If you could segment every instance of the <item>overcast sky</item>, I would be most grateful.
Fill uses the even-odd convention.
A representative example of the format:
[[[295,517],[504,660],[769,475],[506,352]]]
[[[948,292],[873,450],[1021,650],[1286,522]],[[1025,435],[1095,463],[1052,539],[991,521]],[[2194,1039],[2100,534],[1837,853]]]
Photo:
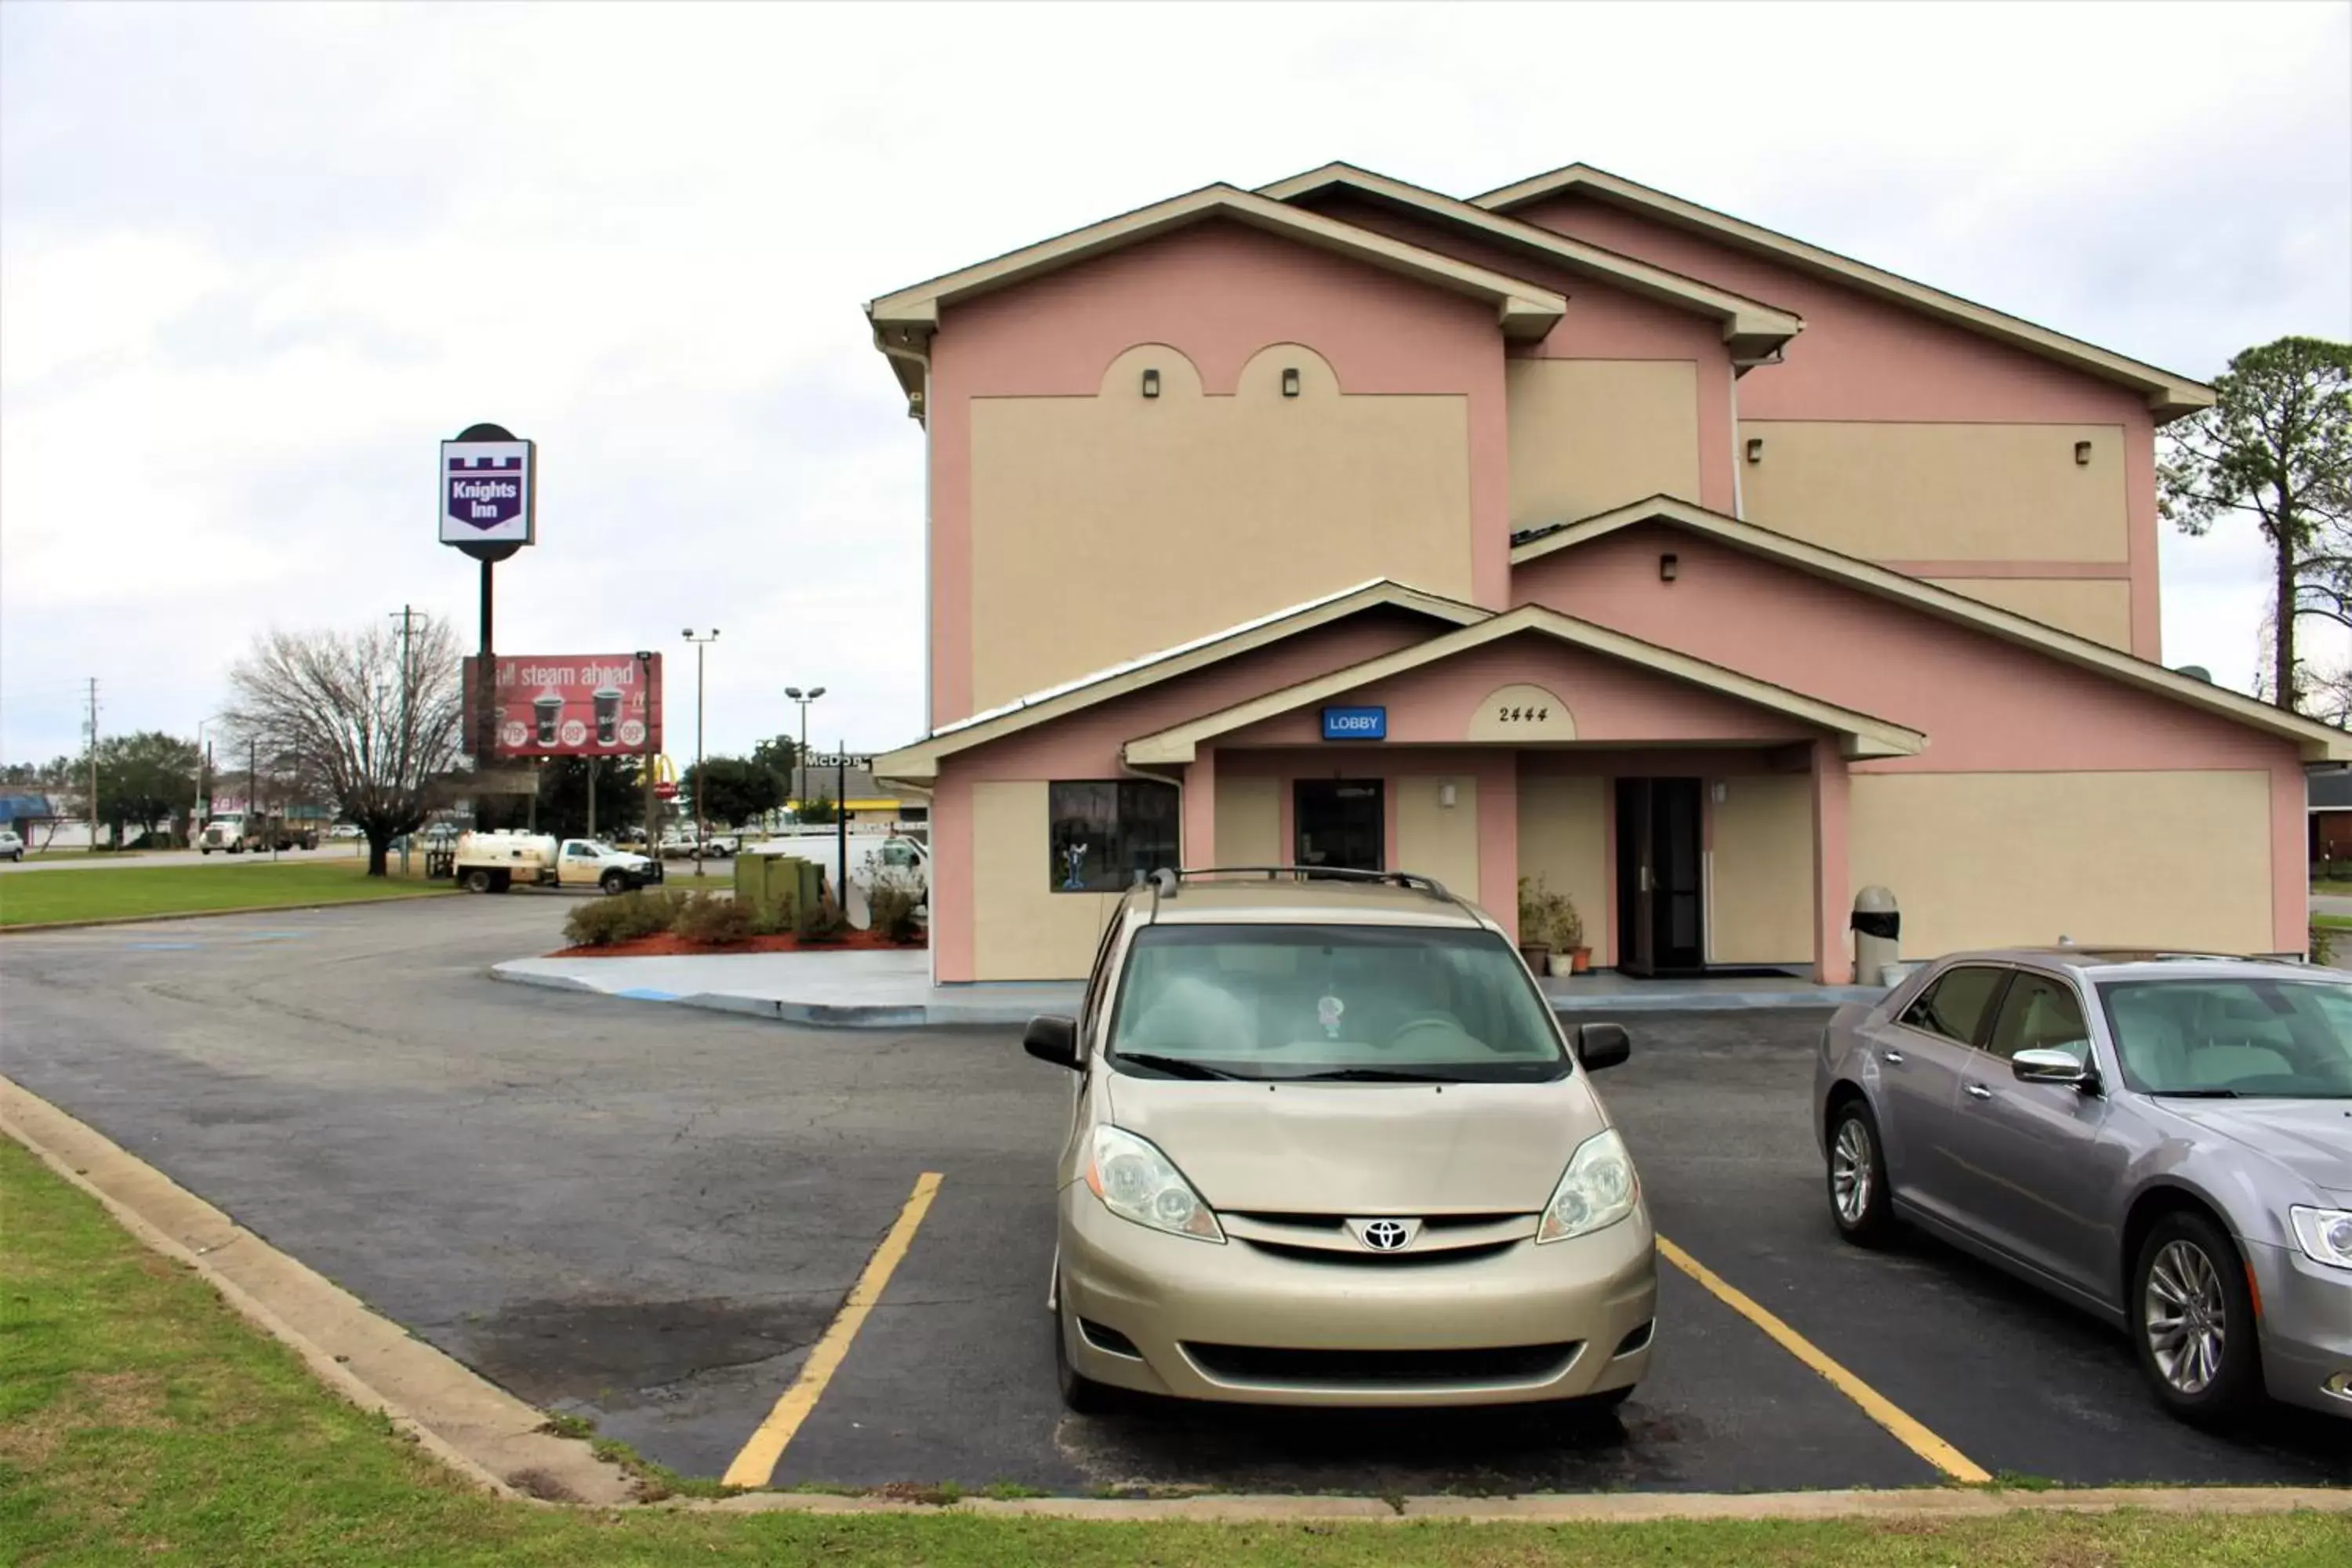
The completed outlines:
[[[2208,377],[2237,349],[2291,331],[2352,338],[2352,5],[1726,6],[995,6],[61,5],[0,5],[0,758],[41,759],[79,747],[81,681],[100,679],[102,729],[194,731],[225,700],[226,670],[259,628],[383,624],[406,602],[474,627],[474,568],[434,539],[436,442],[491,420],[541,443],[540,543],[499,571],[499,647],[514,653],[669,649],[670,752],[691,757],[692,668],[679,629],[721,628],[709,658],[708,749],[731,752],[793,724],[783,687],[825,684],[811,738],[877,750],[921,727],[922,445],[859,309],[894,288],[1216,179],[1253,186],[1338,157],[1459,195],[1580,159],[2183,373]],[[2261,550],[2250,531],[2163,544],[2166,658],[2249,682],[2263,602]]]

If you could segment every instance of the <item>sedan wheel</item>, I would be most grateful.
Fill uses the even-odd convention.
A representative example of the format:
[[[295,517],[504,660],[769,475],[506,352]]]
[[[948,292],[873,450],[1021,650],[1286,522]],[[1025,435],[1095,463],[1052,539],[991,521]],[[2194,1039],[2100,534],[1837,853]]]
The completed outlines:
[[[1867,1247],[1884,1245],[1892,1237],[1895,1224],[1891,1209],[1881,1141],[1874,1116],[1865,1103],[1856,1100],[1844,1102],[1832,1112],[1827,1172],[1828,1194],[1833,1220],[1844,1239]]]
[[[2182,1211],[2161,1219],[2142,1246],[2135,1274],[2132,1301],[2138,1358],[2159,1399],[2177,1415],[2194,1420],[2218,1420],[2237,1414],[2252,1403],[2260,1387],[2259,1361],[2251,1299],[2237,1252],[2216,1225],[2200,1215]]]

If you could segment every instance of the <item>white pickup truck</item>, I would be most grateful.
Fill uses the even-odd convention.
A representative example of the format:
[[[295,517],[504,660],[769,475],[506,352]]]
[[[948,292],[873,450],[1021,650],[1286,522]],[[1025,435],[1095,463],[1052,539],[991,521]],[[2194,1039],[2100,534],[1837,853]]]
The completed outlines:
[[[518,882],[530,886],[594,887],[614,895],[664,879],[660,863],[638,854],[623,851],[599,840],[501,831],[464,833],[457,838],[454,854],[454,873],[459,887],[477,893],[504,892]]]

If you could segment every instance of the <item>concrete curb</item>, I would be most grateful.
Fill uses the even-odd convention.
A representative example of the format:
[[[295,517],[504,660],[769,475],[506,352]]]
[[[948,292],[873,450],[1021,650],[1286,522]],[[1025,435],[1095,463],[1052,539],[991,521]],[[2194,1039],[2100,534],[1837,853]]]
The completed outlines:
[[[292,1349],[323,1384],[362,1409],[380,1412],[448,1468],[501,1499],[545,1502],[519,1489],[514,1479],[530,1471],[541,1489],[551,1481],[580,1505],[739,1513],[782,1511],[824,1515],[955,1513],[1102,1522],[1407,1523],[1423,1521],[1622,1524],[1683,1520],[1968,1520],[2019,1512],[2352,1513],[2352,1489],[2150,1487],[2021,1491],[1953,1488],[1748,1494],[1647,1493],[1404,1498],[1223,1494],[1166,1499],[966,1498],[940,1505],[889,1497],[756,1491],[719,1499],[635,1503],[631,1478],[592,1455],[586,1444],[541,1432],[543,1415],[424,1342],[81,1122],[0,1076],[0,1129],[102,1206],[141,1243],[191,1268],[249,1321]]]
[[[306,911],[393,903],[452,896],[457,889],[429,889],[412,893],[373,898],[209,910],[16,925],[0,925],[0,937],[125,925],[139,925],[240,915],[253,915]]]
[[[638,988],[610,990],[575,975],[518,968],[530,959],[492,964],[488,972],[493,980],[625,1001],[659,1003],[816,1027],[903,1030],[962,1026],[1025,1025],[1037,1010],[1034,1006],[992,1002],[982,993],[971,998],[917,1004],[842,1004],[805,1003],[744,993],[680,993]],[[1609,993],[1546,992],[1552,1011],[1562,1016],[1786,1009],[1826,1010],[1850,1002],[1874,1002],[1885,993],[1874,987],[1815,986],[1799,989],[1697,993],[1664,990],[1654,995]],[[614,963],[609,958],[582,962]]]
[[[1472,1523],[1626,1524],[1675,1521],[1738,1520],[1832,1521],[1840,1520],[1964,1521],[2022,1513],[2282,1514],[2296,1512],[2352,1513],[2352,1489],[2153,1487],[2011,1491],[1967,1488],[1741,1494],[1685,1493],[1557,1494],[1505,1498],[1436,1496],[1390,1499],[1323,1496],[1224,1494],[1149,1500],[965,1498],[944,1505],[895,1499],[752,1491],[721,1500],[663,1504],[679,1510],[726,1512],[797,1512],[824,1515],[962,1513],[990,1516],[1141,1523],[1150,1521],[1392,1524],[1449,1521]]]
[[[0,1130],[27,1148],[60,1176],[99,1200],[123,1228],[152,1249],[190,1267],[247,1320],[293,1350],[321,1382],[363,1410],[378,1411],[455,1471],[500,1497],[520,1497],[512,1479],[528,1471],[554,1481],[581,1500],[611,1505],[631,1500],[630,1478],[594,1457],[585,1443],[542,1433],[545,1415],[373,1311],[347,1291],[286,1255],[92,1129],[0,1076]]]

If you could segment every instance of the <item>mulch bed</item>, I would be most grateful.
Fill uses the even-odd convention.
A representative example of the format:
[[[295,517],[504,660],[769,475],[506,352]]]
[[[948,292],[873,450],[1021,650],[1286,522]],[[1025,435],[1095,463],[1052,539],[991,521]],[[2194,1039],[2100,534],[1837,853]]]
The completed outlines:
[[[845,931],[839,940],[827,942],[804,942],[791,935],[757,936],[739,943],[720,946],[691,942],[673,933],[659,933],[603,946],[568,947],[545,956],[560,958],[664,956],[853,951],[920,951],[925,944],[919,942],[910,944],[892,942],[875,931],[852,930]]]

